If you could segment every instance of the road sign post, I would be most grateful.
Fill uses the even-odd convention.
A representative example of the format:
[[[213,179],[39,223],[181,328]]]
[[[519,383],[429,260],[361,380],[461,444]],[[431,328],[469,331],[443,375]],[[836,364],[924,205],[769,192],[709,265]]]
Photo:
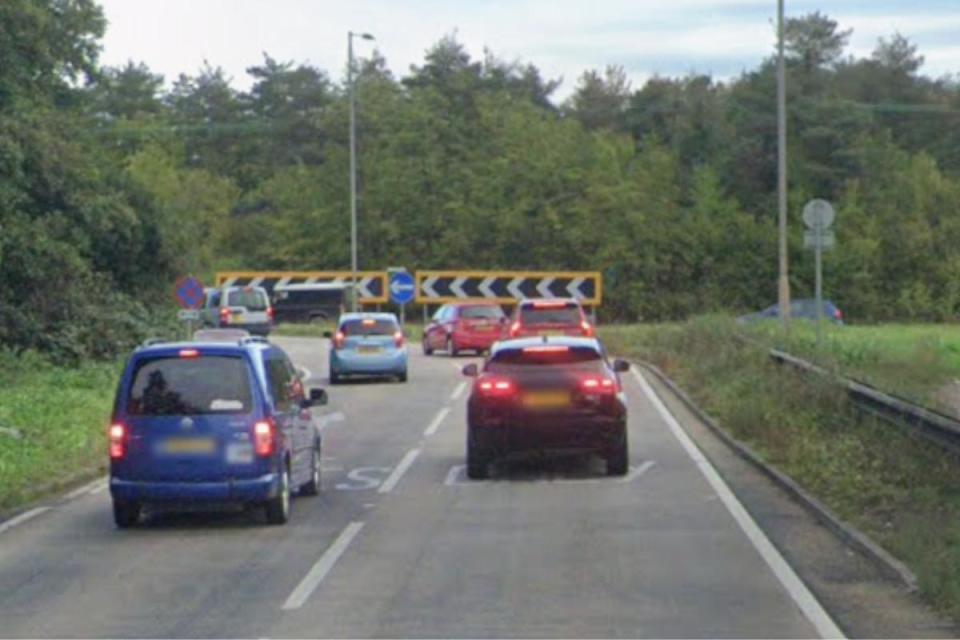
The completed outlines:
[[[399,267],[388,269],[389,279],[388,289],[391,302],[400,306],[400,315],[401,325],[405,324],[405,306],[414,299],[416,290],[414,278],[405,268]]]
[[[815,294],[816,316],[816,342],[818,349],[822,343],[822,307],[823,303],[822,288],[822,253],[825,248],[832,248],[835,244],[835,234],[830,228],[835,219],[835,211],[831,204],[825,200],[815,199],[808,202],[803,208],[803,219],[809,231],[805,232],[804,243],[806,248],[813,248],[815,255]]]
[[[203,306],[205,292],[202,283],[196,278],[192,276],[186,276],[178,279],[175,284],[174,295],[181,310],[178,314],[179,319],[185,322],[187,340],[189,340],[193,332],[193,322],[199,319],[199,309]]]

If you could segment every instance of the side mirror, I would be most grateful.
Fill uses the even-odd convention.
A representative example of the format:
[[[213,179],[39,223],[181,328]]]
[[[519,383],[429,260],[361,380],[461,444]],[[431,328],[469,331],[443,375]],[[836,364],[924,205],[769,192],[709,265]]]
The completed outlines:
[[[620,373],[628,371],[630,368],[630,363],[624,360],[620,359],[616,359],[613,364],[613,368],[615,372]]]
[[[462,369],[462,375],[470,377],[478,377],[479,373],[478,367],[476,363],[472,363],[465,365]]]
[[[333,335],[334,334],[330,331],[328,330],[323,332],[323,337],[328,339],[332,339]]]
[[[328,402],[328,397],[326,392],[324,389],[316,388],[311,388],[309,392],[309,397],[306,403],[309,406],[325,406]]]

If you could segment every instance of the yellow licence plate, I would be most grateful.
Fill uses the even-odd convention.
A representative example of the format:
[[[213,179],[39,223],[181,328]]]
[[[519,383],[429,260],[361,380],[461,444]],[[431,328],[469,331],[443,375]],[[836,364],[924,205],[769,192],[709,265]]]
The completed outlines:
[[[523,396],[523,404],[527,407],[533,409],[546,409],[567,407],[570,403],[570,397],[568,392],[555,392],[532,392],[528,393]]]
[[[243,323],[246,317],[242,314],[233,314],[232,319],[231,317],[232,322],[237,323]]]
[[[562,336],[566,333],[562,330],[545,330],[539,332],[539,335],[544,336]]]
[[[215,444],[213,440],[208,438],[173,438],[165,441],[162,448],[164,452],[172,454],[198,454],[213,453],[215,449]]]

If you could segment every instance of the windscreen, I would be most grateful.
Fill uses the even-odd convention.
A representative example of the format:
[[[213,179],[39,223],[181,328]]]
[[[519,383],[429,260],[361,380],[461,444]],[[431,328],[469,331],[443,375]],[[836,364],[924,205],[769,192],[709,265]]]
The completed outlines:
[[[266,297],[263,292],[255,289],[241,289],[239,290],[233,290],[228,293],[227,306],[232,307],[243,307],[250,311],[265,311],[268,305]]]
[[[461,308],[460,313],[460,318],[471,319],[499,319],[505,316],[500,306],[490,305],[488,306],[470,306]]]
[[[362,336],[393,335],[399,328],[394,320],[386,319],[378,319],[367,318],[363,319],[353,319],[343,322],[340,327],[340,331],[346,336]]]
[[[188,415],[249,413],[252,406],[250,380],[245,362],[242,358],[225,356],[201,356],[194,358],[162,358],[144,361],[137,368],[127,401],[127,411],[130,415],[143,416]]]
[[[523,349],[500,349],[490,358],[485,370],[493,372],[505,372],[511,369],[550,366],[581,369],[591,369],[600,367],[603,361],[600,353],[595,349],[588,347],[530,347]]]
[[[579,309],[575,303],[571,303],[562,307],[539,307],[531,305],[521,307],[520,316],[521,323],[525,325],[546,324],[553,324],[576,325],[580,323],[581,318]]]

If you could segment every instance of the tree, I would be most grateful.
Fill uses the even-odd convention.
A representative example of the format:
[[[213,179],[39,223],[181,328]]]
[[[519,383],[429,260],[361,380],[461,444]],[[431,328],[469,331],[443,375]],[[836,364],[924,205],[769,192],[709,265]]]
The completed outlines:
[[[807,73],[828,66],[839,59],[847,45],[852,30],[838,31],[838,23],[818,11],[799,18],[787,18],[784,27],[784,47],[790,59],[798,61]]]
[[[594,70],[588,70],[581,75],[574,93],[568,101],[568,112],[579,120],[589,129],[607,128],[613,130],[620,130],[623,126],[623,116],[630,98],[630,84],[625,71],[621,66],[607,66],[602,75]]]

